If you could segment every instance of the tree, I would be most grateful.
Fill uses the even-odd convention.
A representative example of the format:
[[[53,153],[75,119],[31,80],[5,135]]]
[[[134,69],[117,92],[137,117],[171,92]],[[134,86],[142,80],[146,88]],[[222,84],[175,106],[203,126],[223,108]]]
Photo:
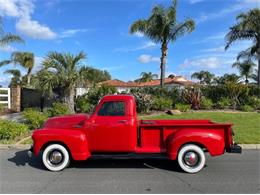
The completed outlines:
[[[82,60],[86,58],[85,53],[81,52],[79,54],[75,55],[68,53],[49,52],[47,56],[42,63],[44,68],[39,74],[41,76],[39,84],[43,90],[51,92],[54,88],[58,88],[62,94],[63,100],[68,106],[71,112],[74,112],[74,105],[75,89],[77,84],[81,82],[82,76],[80,75],[79,66]]]
[[[228,49],[232,43],[241,40],[252,40],[253,44],[251,47],[239,54],[241,56],[251,56],[255,55],[257,56],[258,64],[258,86],[260,86],[260,21],[260,9],[258,8],[254,8],[256,9],[251,10],[246,13],[243,13],[237,16],[236,21],[237,19],[237,24],[231,27],[229,32],[226,36],[226,41],[227,41],[226,45],[226,49]]]
[[[140,76],[142,77],[134,81],[137,82],[148,82],[154,80],[152,79],[157,79],[158,77],[158,75],[156,74],[151,73],[153,72],[142,72]]]
[[[16,35],[9,33],[5,33],[4,29],[3,28],[2,18],[0,15],[0,46],[7,46],[7,45],[15,42],[19,43],[23,43],[24,42],[22,38],[17,35]],[[10,60],[5,60],[0,62],[0,67],[4,65],[6,65],[10,63]]]
[[[238,61],[233,64],[232,67],[234,67],[238,68],[239,71],[241,76],[244,77],[245,77],[245,83],[248,84],[249,82],[249,80],[248,79],[253,77],[253,71],[255,66],[256,66],[252,61],[248,60],[241,62]]]
[[[11,74],[13,76],[9,85],[10,87],[15,86],[21,85],[22,80],[21,78],[21,74],[20,70],[16,69],[10,69],[8,70],[7,70],[3,73],[7,74]]]
[[[0,15],[0,46],[5,46],[11,43],[15,42],[22,43],[24,42],[21,37],[20,37],[17,35],[16,35],[9,33],[5,33],[3,27],[2,18]]]
[[[84,67],[81,67],[79,71],[80,71],[80,75],[81,75],[84,82],[83,85],[86,85],[98,83],[103,81],[110,80],[111,78],[111,76],[109,72],[105,70],[100,70],[90,67],[86,66],[82,66]]]
[[[32,70],[34,66],[34,54],[30,52],[14,52],[12,55],[11,60],[14,64],[18,64],[27,69],[27,75],[26,73],[27,81],[27,85],[29,86],[31,84]]]
[[[224,75],[220,77],[216,77],[214,80],[215,83],[218,84],[225,84],[229,82],[234,83],[239,83],[239,81],[241,77],[233,73],[234,74],[224,74]]]
[[[153,8],[151,14],[148,19],[140,19],[136,21],[131,25],[130,30],[131,34],[138,32],[142,33],[156,43],[161,44],[161,61],[160,65],[161,73],[160,83],[163,87],[164,83],[166,60],[168,52],[168,44],[177,40],[181,35],[182,37],[185,33],[189,33],[193,31],[195,27],[195,22],[190,19],[185,20],[184,22],[178,23],[176,17],[177,0],[173,0],[171,7],[165,7],[158,5]]]
[[[168,78],[172,79],[176,76],[174,74],[170,74],[168,77]]]
[[[191,76],[191,78],[194,78],[199,80],[200,82],[200,84],[209,84],[207,85],[211,84],[215,76],[215,75],[211,73],[208,71],[201,71],[199,72],[194,72]]]

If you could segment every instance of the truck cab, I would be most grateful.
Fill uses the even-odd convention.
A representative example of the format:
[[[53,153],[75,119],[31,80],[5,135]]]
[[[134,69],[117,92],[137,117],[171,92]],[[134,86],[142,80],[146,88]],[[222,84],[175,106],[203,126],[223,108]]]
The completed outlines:
[[[147,154],[154,154],[167,156],[170,160],[177,160],[181,168],[186,172],[191,173],[195,173],[201,170],[204,166],[206,161],[204,153],[209,152],[211,156],[223,155],[225,152],[231,152],[240,153],[242,148],[234,144],[232,137],[232,124],[216,124],[209,120],[138,120],[137,115],[135,98],[130,95],[110,95],[102,98],[95,110],[92,114],[76,114],[50,118],[45,124],[42,129],[35,130],[32,136],[34,143],[31,150],[36,156],[43,150],[42,161],[46,168],[52,171],[59,171],[67,167],[71,159],[76,160],[86,160],[101,154],[107,156],[114,156],[123,155],[130,157]]]

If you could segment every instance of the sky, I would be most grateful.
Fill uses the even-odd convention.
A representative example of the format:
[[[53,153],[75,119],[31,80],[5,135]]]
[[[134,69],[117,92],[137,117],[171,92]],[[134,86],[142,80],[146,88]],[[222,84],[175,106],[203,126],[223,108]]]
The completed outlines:
[[[129,34],[129,29],[131,24],[138,19],[144,19],[148,17],[153,6],[158,4],[166,6],[171,5],[171,0],[0,0],[0,15],[2,18],[5,32],[11,32],[19,35],[25,40],[25,44],[12,44],[4,47],[0,47],[0,61],[9,59],[12,52],[17,51],[29,51],[34,53],[35,57],[35,66],[33,71],[36,72],[41,68],[41,62],[49,51],[69,52],[76,54],[82,50],[88,55],[82,64],[96,68],[109,71],[113,79],[119,79],[125,81],[133,80],[139,77],[141,72],[152,72],[160,75],[160,45],[156,44],[141,34],[137,33],[133,35]],[[225,36],[228,32],[230,27],[236,23],[235,19],[238,14],[260,6],[260,0],[178,0],[177,16],[177,20],[181,22],[186,19],[191,18],[196,22],[196,28],[192,33],[188,34],[169,44],[169,48],[166,69],[166,75],[172,74],[185,77],[189,80],[192,73],[202,70],[207,70],[218,76],[228,73],[237,73],[237,69],[230,67],[236,58],[238,52],[249,47],[251,43],[247,41],[240,42],[235,44],[227,51],[224,50],[225,44]],[[20,69],[24,75],[27,71],[18,65],[11,64],[0,68],[0,85],[4,86],[8,86],[11,76],[3,73],[5,70],[15,68]]]

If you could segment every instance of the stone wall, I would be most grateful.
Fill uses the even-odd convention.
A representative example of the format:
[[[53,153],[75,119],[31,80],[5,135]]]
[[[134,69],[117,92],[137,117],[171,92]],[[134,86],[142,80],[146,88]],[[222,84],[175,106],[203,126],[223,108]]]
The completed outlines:
[[[11,110],[15,112],[20,112],[21,110],[21,87],[19,86],[15,87],[12,87],[11,90]]]

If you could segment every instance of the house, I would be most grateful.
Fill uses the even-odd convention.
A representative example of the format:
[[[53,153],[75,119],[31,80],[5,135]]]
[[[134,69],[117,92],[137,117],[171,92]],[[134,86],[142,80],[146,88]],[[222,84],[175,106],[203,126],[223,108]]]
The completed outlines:
[[[129,92],[131,88],[148,87],[159,87],[160,85],[160,79],[153,80],[148,82],[144,82],[140,83],[131,81],[126,82],[116,79],[112,79],[114,80],[109,80],[102,82],[98,83],[97,86],[106,85],[115,87],[117,89],[118,93],[125,92]],[[170,89],[175,86],[181,86],[179,87],[191,85],[195,84],[195,83],[189,80],[188,80],[181,76],[174,76],[176,77],[169,78],[165,78],[164,82],[166,88]],[[86,88],[77,88],[76,95],[77,93],[77,96],[87,93],[88,89]]]

